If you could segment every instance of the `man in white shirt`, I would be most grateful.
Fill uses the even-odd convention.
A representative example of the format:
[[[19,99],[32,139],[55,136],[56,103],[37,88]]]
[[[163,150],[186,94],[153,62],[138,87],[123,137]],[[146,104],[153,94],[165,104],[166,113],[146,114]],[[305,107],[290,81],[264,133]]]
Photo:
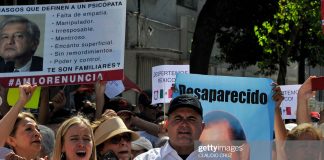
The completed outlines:
[[[135,158],[137,160],[160,160],[164,159],[173,160],[193,160],[198,158],[198,153],[195,149],[195,142],[197,142],[201,134],[204,127],[202,115],[203,111],[202,107],[198,99],[193,96],[189,95],[181,95],[171,100],[169,109],[167,113],[168,117],[166,126],[168,131],[169,141],[165,145],[160,148],[155,148],[148,151],[140,155]]]

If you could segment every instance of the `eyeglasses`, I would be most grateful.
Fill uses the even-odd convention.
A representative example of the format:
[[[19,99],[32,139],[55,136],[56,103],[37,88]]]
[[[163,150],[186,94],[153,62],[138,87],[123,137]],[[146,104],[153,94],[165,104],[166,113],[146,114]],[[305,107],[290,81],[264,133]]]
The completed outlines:
[[[131,133],[122,133],[124,134],[120,134],[113,137],[109,139],[109,142],[113,144],[119,144],[122,139],[126,141],[127,142],[131,142]]]

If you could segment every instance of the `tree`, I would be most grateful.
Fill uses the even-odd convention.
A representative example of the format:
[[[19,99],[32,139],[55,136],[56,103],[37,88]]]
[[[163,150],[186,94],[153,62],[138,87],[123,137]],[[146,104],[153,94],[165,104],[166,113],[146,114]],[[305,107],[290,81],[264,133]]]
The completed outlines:
[[[304,83],[305,74],[304,76],[305,68],[305,59],[308,59],[308,64],[314,66],[317,64],[323,64],[324,60],[324,55],[322,54],[324,50],[324,39],[321,32],[320,13],[320,1],[294,0],[279,0],[278,4],[279,8],[278,12],[274,16],[274,20],[263,22],[261,26],[254,26],[255,34],[258,38],[259,45],[263,47],[263,60],[258,62],[257,64],[260,69],[260,73],[265,74],[271,74],[277,71],[279,65],[279,69],[277,81],[280,84],[285,84],[285,79],[289,62],[293,62],[295,61],[299,62],[299,83]]]
[[[220,44],[219,46],[224,54],[218,58],[232,64],[231,67],[233,69],[254,64],[260,59],[260,52],[262,52],[262,48],[257,44],[257,39],[254,35],[253,26],[256,24],[260,24],[266,19],[271,18],[276,10],[276,3],[271,0],[207,0],[200,13],[197,22],[195,30],[191,49],[192,51],[190,59],[190,69],[191,73],[207,74],[208,70],[210,57],[215,40]]]
[[[277,2],[270,0],[265,0],[261,1],[255,0],[207,0],[200,13],[197,22],[192,45],[192,52],[190,60],[190,69],[192,73],[207,74],[208,72],[209,61],[213,45],[216,40],[222,53],[219,59],[230,64],[229,69],[233,69],[244,68],[248,66],[257,64],[259,70],[257,73],[264,75],[271,75],[278,72],[277,82],[280,84],[285,84],[285,79],[287,70],[287,66],[291,62],[299,61],[299,83],[304,82],[305,62],[306,58],[309,65],[314,66],[317,64],[324,64],[323,43],[323,36],[321,32],[320,17],[319,13],[320,1],[292,0],[280,0]]]

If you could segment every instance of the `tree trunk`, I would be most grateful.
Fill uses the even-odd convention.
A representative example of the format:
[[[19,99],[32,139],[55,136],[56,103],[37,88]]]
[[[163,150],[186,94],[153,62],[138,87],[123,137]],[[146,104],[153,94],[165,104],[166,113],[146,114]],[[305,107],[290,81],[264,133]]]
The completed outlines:
[[[301,44],[301,48],[299,52],[299,56],[300,55],[298,59],[298,84],[303,84],[305,80],[305,65],[306,55],[309,55],[308,51],[305,48],[304,42],[302,40]]]
[[[298,84],[303,84],[305,80],[305,57],[301,57],[300,61],[299,59],[298,68]]]
[[[285,80],[287,72],[288,55],[287,53],[283,53],[280,58],[279,61],[279,71],[277,79],[277,83],[280,85],[284,85],[286,84],[286,80]]]
[[[190,56],[190,71],[191,73],[202,74],[208,74],[208,72],[210,57],[212,50],[214,44],[217,27],[217,21],[215,17],[213,17],[215,16],[210,14],[210,9],[212,4],[214,0],[207,0],[198,17],[195,30],[193,37],[193,40],[191,48],[192,52]]]

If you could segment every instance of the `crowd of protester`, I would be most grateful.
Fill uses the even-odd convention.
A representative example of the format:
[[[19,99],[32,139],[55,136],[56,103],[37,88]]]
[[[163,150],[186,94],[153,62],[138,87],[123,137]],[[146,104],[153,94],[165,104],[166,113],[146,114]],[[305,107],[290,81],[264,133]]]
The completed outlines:
[[[94,85],[85,85],[62,87],[42,87],[42,94],[40,98],[44,98],[37,111],[30,112],[24,108],[37,86],[26,84],[19,86],[19,99],[13,107],[1,111],[2,118],[0,122],[0,159],[51,159],[55,160],[62,159],[88,159],[92,160],[117,159],[121,160],[164,159],[188,160],[197,159],[198,154],[194,144],[198,141],[205,141],[216,136],[212,134],[224,128],[217,128],[221,123],[216,119],[203,118],[203,108],[197,98],[191,95],[183,95],[173,98],[165,114],[161,105],[151,105],[151,90],[142,91],[139,95],[137,105],[132,104],[126,99],[122,97],[109,98],[105,96],[106,82],[97,81]],[[297,118],[295,123],[285,123],[282,119],[280,105],[284,98],[278,85],[273,84],[273,98],[276,103],[274,122],[274,139],[272,159],[310,159],[315,160],[323,158],[321,147],[323,120],[322,112],[312,112],[308,106],[308,100],[314,96],[311,86],[311,80],[315,76],[311,76],[302,85],[298,93]],[[226,124],[230,129],[225,128],[224,130],[232,130],[232,139],[242,141],[241,145],[245,151],[234,155],[229,159],[250,159],[249,148],[244,133],[236,135],[231,124]],[[216,112],[210,114],[211,118],[216,115],[229,119],[234,122],[233,118],[221,112]],[[204,121],[212,121],[214,126],[205,125]],[[220,135],[219,139],[225,141],[226,137]],[[2,86],[0,90],[6,90]]]
[[[105,96],[106,82],[99,81],[92,85],[75,85],[51,87],[40,87],[40,94],[38,109],[26,109],[25,107],[38,87],[28,84],[19,86],[18,100],[12,107],[6,102],[9,89],[0,86],[0,113],[1,117],[0,124],[0,159],[13,160],[47,159],[60,160],[76,160],[80,159],[87,160],[118,160],[140,160],[144,159],[149,160],[176,160],[215,159],[215,157],[199,157],[197,150],[197,144],[208,144],[213,141],[226,146],[240,146],[240,152],[224,153],[232,156],[217,158],[218,159],[247,160],[251,158],[249,145],[241,124],[234,116],[222,111],[214,111],[207,114],[203,117],[203,107],[197,98],[191,95],[180,95],[172,100],[166,111],[161,104],[152,105],[152,90],[145,90],[139,93],[136,105],[131,104],[128,100],[122,97],[109,98]],[[323,146],[322,142],[324,126],[324,110],[316,113],[310,109],[309,102],[314,96],[311,83],[314,76],[310,76],[304,83],[298,91],[297,106],[297,121],[285,124],[282,118],[280,105],[284,98],[278,85],[273,84],[273,98],[275,102],[274,133],[274,141],[272,149],[272,159],[285,160],[295,160],[299,159],[312,160],[324,159]],[[21,16],[8,16],[0,24],[1,35],[0,40],[0,73],[39,71],[43,70],[43,58],[35,55],[40,40],[40,30],[36,24]],[[233,140],[238,142],[234,145]]]

